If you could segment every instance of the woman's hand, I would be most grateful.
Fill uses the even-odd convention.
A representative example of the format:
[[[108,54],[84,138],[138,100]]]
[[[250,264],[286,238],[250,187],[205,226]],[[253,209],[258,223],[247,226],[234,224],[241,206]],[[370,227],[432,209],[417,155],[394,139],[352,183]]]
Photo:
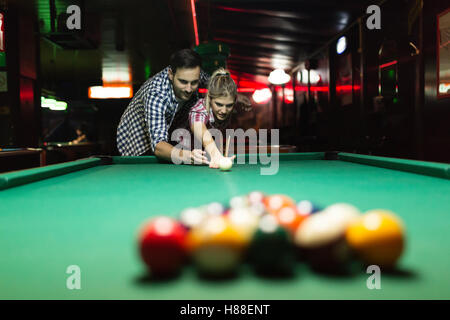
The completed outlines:
[[[206,152],[200,149],[193,149],[195,150],[191,151],[190,159],[190,163],[194,165],[197,165],[210,164],[206,156]]]
[[[215,168],[215,169],[219,168],[220,162],[221,159],[224,158],[221,154],[219,154],[216,156],[211,158],[209,165],[210,168]],[[229,158],[232,162],[236,157],[236,155],[227,158]]]

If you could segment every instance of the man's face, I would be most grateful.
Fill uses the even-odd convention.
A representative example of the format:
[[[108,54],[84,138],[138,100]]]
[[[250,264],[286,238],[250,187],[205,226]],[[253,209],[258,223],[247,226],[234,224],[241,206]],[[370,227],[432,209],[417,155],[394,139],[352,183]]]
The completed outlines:
[[[200,76],[200,67],[193,68],[178,68],[174,75],[169,68],[169,78],[172,82],[173,88],[175,95],[178,99],[182,101],[186,101],[190,99],[193,94],[198,88]]]

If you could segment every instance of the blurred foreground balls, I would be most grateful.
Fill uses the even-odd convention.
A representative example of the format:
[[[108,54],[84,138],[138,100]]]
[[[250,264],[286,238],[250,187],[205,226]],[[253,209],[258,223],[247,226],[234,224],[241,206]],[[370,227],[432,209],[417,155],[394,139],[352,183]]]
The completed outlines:
[[[277,194],[273,195],[270,195],[264,198],[263,202],[268,212],[273,214],[277,214],[279,210],[280,210],[285,207],[290,207],[295,206],[295,203],[293,199],[288,196],[281,194]]]
[[[367,264],[380,266],[386,268],[393,268],[403,251],[404,245],[404,229],[403,224],[399,218],[391,211],[377,209],[369,211],[360,217],[358,220],[351,224],[346,232],[346,238],[349,245],[355,252],[361,260]]]

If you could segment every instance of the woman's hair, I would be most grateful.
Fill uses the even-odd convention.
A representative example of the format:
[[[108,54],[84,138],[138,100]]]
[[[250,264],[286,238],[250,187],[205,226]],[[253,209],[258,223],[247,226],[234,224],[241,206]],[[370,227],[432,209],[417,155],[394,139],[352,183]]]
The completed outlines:
[[[223,68],[218,68],[212,75],[209,82],[208,87],[208,91],[206,95],[205,104],[206,109],[209,114],[211,100],[217,98],[231,96],[236,102],[237,94],[237,87],[234,81],[231,77],[229,72]]]

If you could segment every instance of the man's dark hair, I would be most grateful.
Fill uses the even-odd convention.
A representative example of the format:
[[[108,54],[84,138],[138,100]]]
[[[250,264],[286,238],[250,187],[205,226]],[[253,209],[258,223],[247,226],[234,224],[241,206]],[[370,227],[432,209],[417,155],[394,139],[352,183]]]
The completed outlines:
[[[180,68],[194,68],[198,66],[201,67],[201,65],[202,61],[200,55],[198,53],[191,49],[183,49],[178,51],[173,54],[172,55],[170,59],[170,66],[173,73],[174,74],[175,74],[177,69]]]

